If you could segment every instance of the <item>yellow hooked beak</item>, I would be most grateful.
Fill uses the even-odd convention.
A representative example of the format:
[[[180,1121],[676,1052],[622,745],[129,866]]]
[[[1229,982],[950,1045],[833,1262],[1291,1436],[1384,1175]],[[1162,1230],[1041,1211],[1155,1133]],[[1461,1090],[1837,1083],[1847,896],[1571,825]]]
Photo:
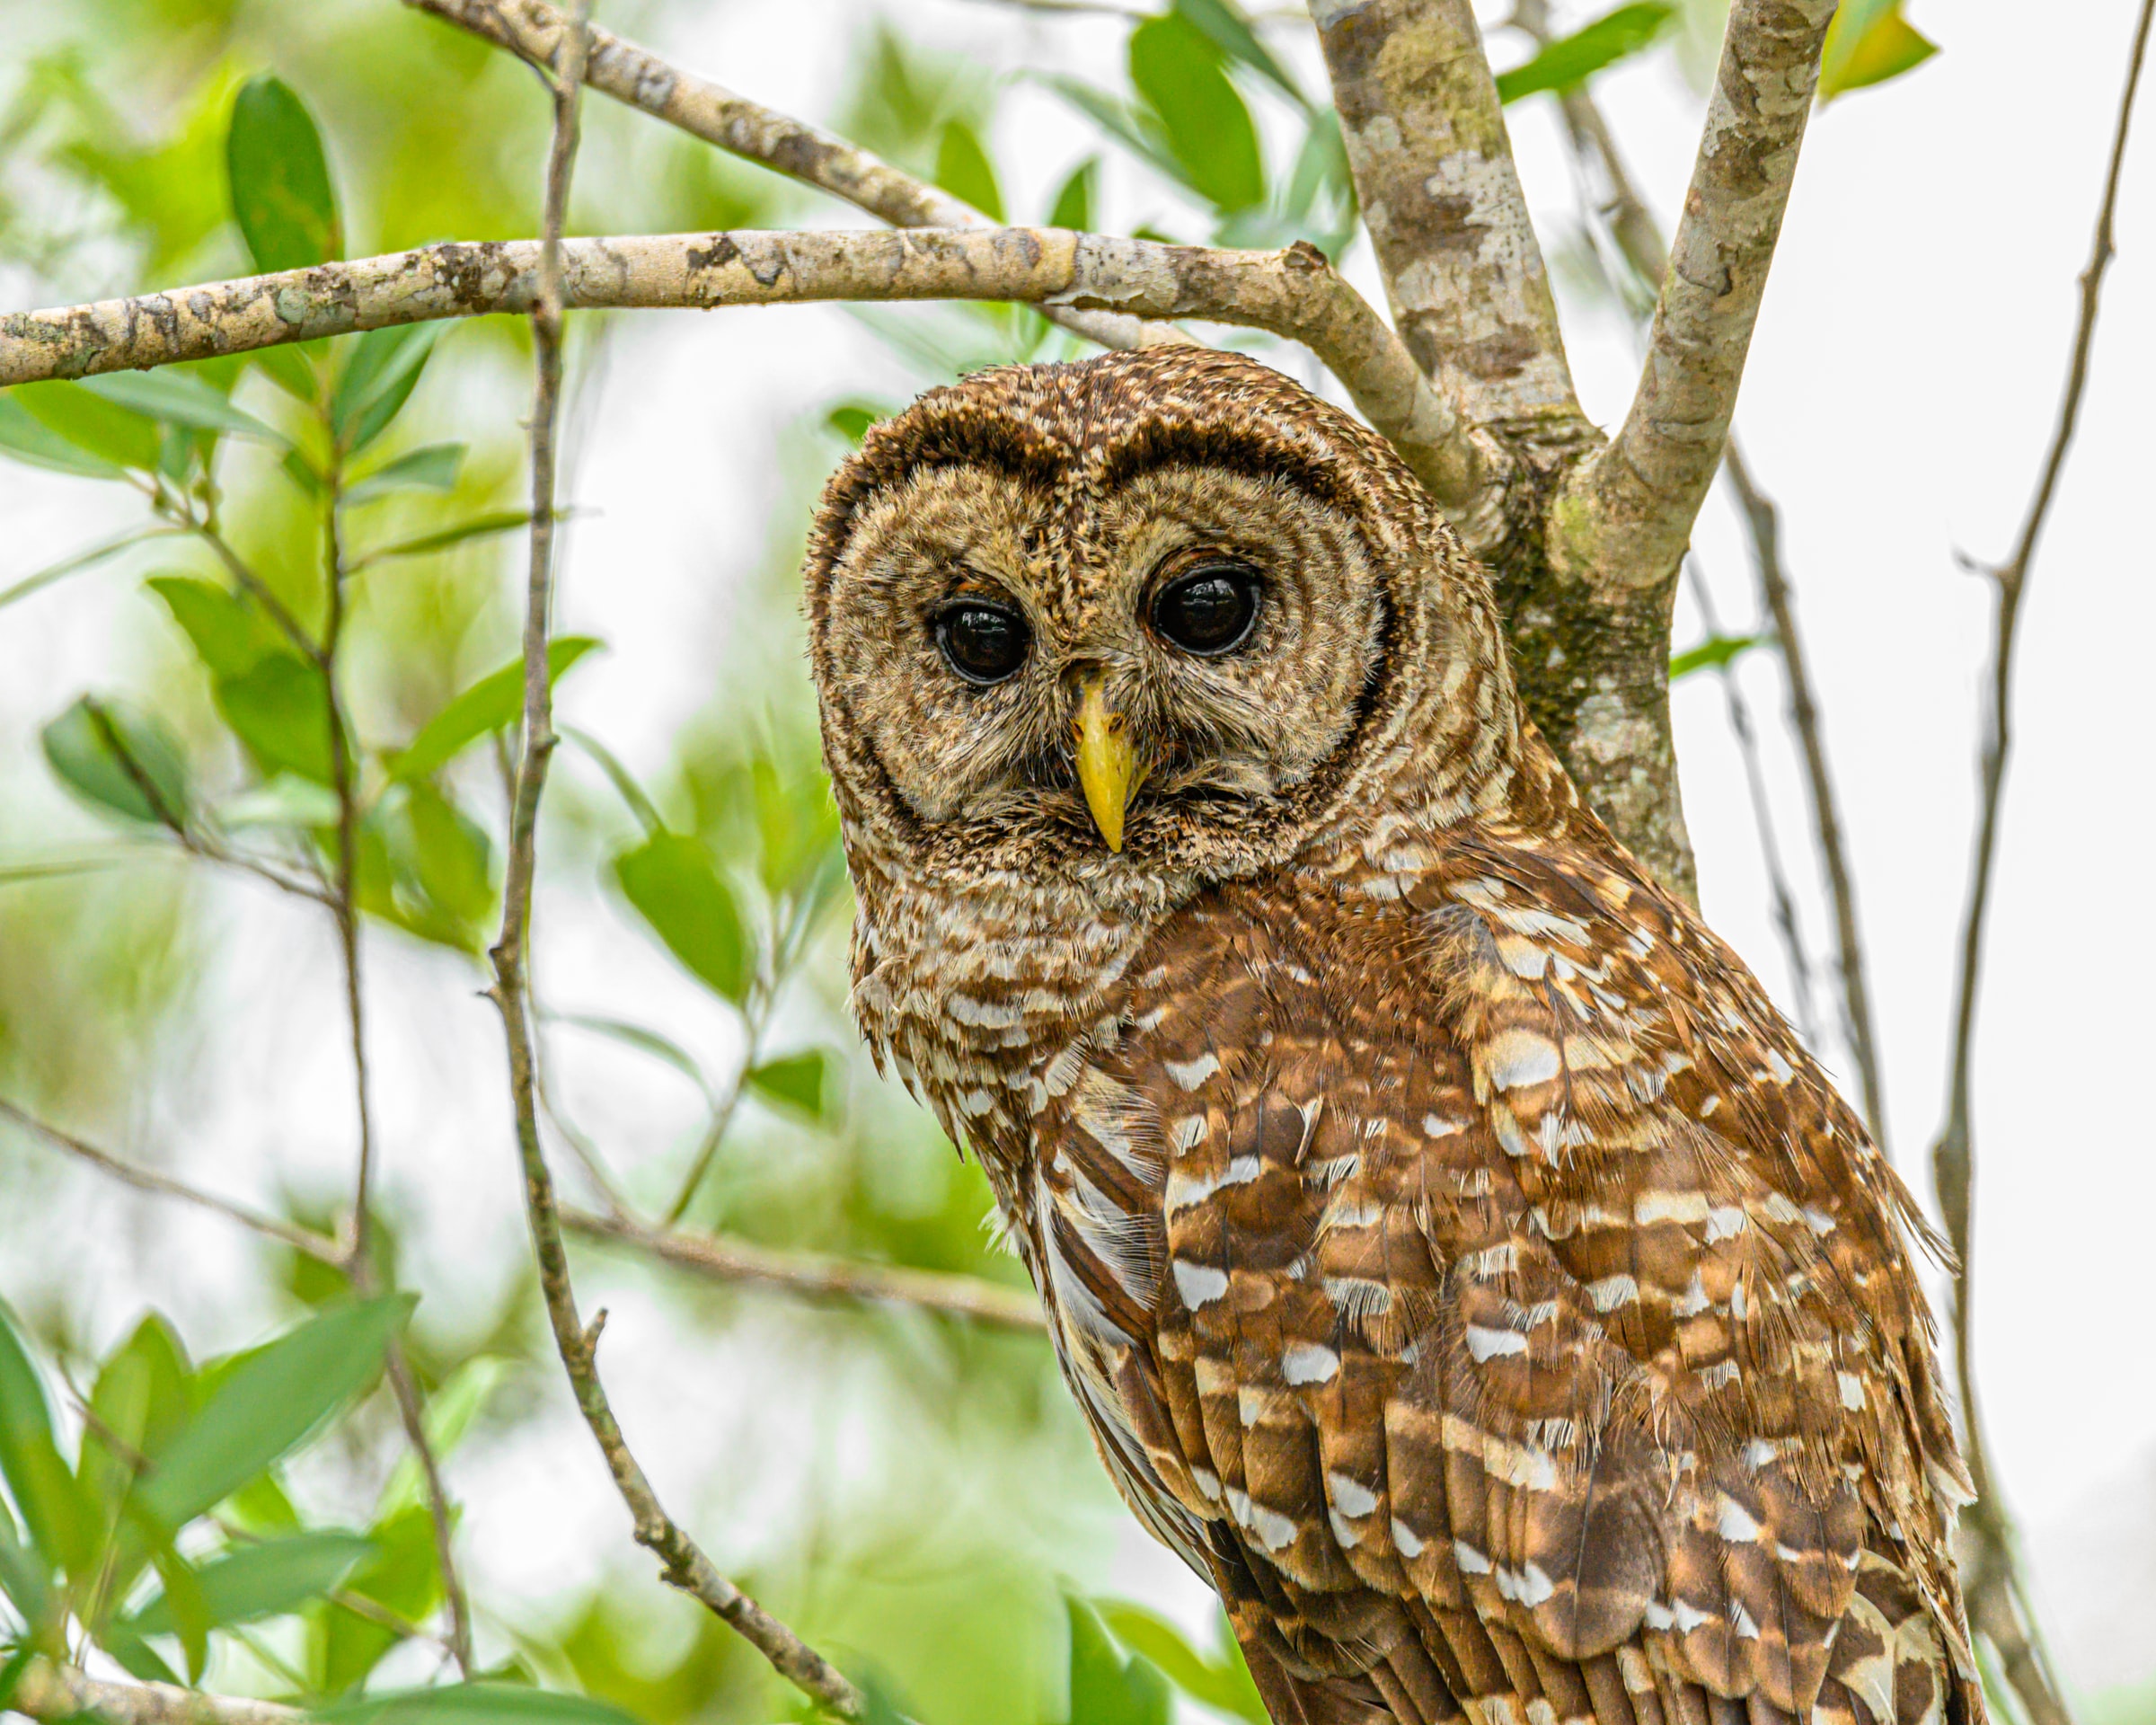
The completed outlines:
[[[1075,727],[1077,774],[1089,808],[1101,835],[1111,852],[1121,852],[1127,803],[1145,774],[1138,765],[1127,716],[1109,711],[1104,691],[1104,677],[1095,676],[1085,684]]]

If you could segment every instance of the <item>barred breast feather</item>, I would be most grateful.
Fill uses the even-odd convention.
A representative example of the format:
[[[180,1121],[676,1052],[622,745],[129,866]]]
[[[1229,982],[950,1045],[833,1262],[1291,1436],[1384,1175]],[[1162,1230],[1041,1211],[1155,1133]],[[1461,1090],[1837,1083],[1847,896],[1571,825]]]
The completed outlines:
[[[1216,1586],[1278,1720],[1502,1725],[1768,1725],[1785,1719],[1888,1725],[1980,1719],[1946,1529],[1967,1491],[1931,1365],[1931,1324],[1904,1241],[1922,1227],[1909,1197],[1737,960],[1672,901],[1626,870],[1486,828],[1401,863],[1365,845],[1295,876],[1211,889],[1164,923],[1127,968],[1109,1019],[1073,1038],[1056,1085],[1035,1085],[1021,1216],[1069,1375],[1113,1473],[1147,1524]]]

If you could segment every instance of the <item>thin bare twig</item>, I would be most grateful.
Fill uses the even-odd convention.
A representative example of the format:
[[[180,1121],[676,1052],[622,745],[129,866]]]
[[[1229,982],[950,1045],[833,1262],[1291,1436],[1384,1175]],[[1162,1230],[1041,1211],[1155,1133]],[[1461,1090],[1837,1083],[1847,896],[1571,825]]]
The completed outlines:
[[[1490,544],[1498,502],[1486,482],[1490,448],[1419,370],[1398,336],[1312,246],[1299,243],[1277,252],[1208,249],[1038,227],[719,233],[566,240],[559,249],[565,307],[700,308],[832,300],[975,299],[1103,307],[1155,317],[1197,317],[1268,330],[1310,346],[1452,517],[1471,551]],[[149,367],[373,328],[465,316],[532,313],[539,297],[543,242],[443,243],[405,252],[92,305],[0,316],[0,385]]]
[[[691,1235],[646,1225],[625,1216],[611,1216],[571,1209],[562,1212],[562,1223],[574,1234],[630,1246],[671,1265],[723,1283],[768,1287],[808,1297],[901,1304],[1016,1331],[1044,1333],[1045,1319],[1038,1299],[1029,1293],[974,1277],[856,1261],[821,1254],[778,1250],[738,1240]]]
[[[338,1242],[306,1228],[201,1190],[183,1181],[119,1158],[4,1100],[0,1100],[0,1117],[60,1150],[140,1190],[174,1199],[213,1212],[329,1266],[341,1268],[345,1259]]]
[[[1734,657],[1713,668],[1723,692],[1730,729],[1737,742],[1769,887],[1772,919],[1782,942],[1791,978],[1795,1013],[1799,1031],[1807,1042],[1817,1046],[1817,1028],[1811,990],[1812,967],[1782,858],[1758,743]],[[1723,633],[1709,587],[1694,559],[1687,562],[1693,578],[1692,590],[1709,636],[1720,638]]]
[[[547,172],[545,225],[532,305],[537,377],[531,428],[533,489],[530,563],[524,636],[525,681],[520,756],[515,782],[501,928],[491,951],[495,1000],[504,1028],[527,1217],[551,1328],[577,1403],[633,1517],[636,1539],[659,1558],[666,1580],[702,1601],[757,1648],[779,1672],[817,1702],[847,1717],[860,1717],[864,1704],[859,1691],[834,1667],[724,1577],[667,1512],[623,1437],[596,1367],[596,1327],[588,1330],[579,1316],[552,1183],[539,1133],[531,1006],[524,976],[535,863],[536,815],[554,744],[546,655],[552,604],[554,548],[554,439],[560,397],[566,250],[561,237],[577,139],[578,106],[585,65],[582,7],[553,84],[554,125]]]
[[[1979,803],[1960,952],[1947,1118],[1931,1155],[1942,1218],[1959,1266],[1953,1285],[1956,1367],[1969,1468],[1978,1496],[1966,1520],[1965,1583],[1973,1623],[1997,1647],[2004,1670],[2038,1725],[2063,1725],[2069,1715],[2043,1647],[2015,1559],[2011,1526],[1991,1475],[1976,1397],[1972,1332],[1974,1148],[1973,1086],[1976,1013],[1985,930],[1996,861],[2006,769],[2011,745],[2012,677],[2019,622],[2034,556],[2054,500],[2087,385],[2103,279],[2114,253],[2115,217],[2133,111],[2156,14],[2156,0],[2143,0],[2134,31],[2089,261],[2081,273],[2076,328],[2057,420],[2028,511],[2007,561],[1991,571],[1995,601],[1993,641],[1981,764]]]
[[[916,179],[853,144],[668,64],[650,51],[596,27],[588,29],[586,84],[746,160],[817,188],[898,227],[980,227],[994,226],[990,217],[943,189]],[[407,4],[487,40],[551,73],[561,58],[570,28],[567,13],[543,0],[405,0]],[[1109,348],[1124,349],[1189,340],[1172,326],[1115,312],[1043,305],[1043,314],[1074,333]]]
[[[1733,435],[1724,454],[1723,470],[1738,497],[1749,527],[1754,567],[1763,600],[1772,621],[1788,684],[1790,720],[1800,744],[1818,848],[1835,920],[1837,960],[1843,1033],[1857,1068],[1868,1128],[1882,1151],[1887,1146],[1882,1068],[1874,1031],[1867,967],[1858,917],[1855,886],[1807,657],[1796,621],[1793,598],[1781,558],[1778,507],[1758,487]]]

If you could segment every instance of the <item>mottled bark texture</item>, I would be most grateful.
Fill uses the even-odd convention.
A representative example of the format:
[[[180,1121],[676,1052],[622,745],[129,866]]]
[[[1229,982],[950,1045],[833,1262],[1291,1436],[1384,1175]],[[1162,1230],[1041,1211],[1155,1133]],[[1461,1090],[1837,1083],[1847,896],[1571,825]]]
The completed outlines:
[[[1526,704],[1593,806],[1652,871],[1689,898],[1697,895],[1668,716],[1666,669],[1677,566],[1722,452],[1748,341],[1788,194],[1833,0],[1736,0],[1672,267],[1663,281],[1639,394],[1617,437],[1608,444],[1579,415],[1546,274],[1515,170],[1494,79],[1467,0],[1312,0],[1359,195],[1401,332],[1418,363],[1458,404],[1471,431],[1495,444],[1484,464],[1502,499],[1487,506],[1501,521],[1472,547],[1489,564],[1507,619]]]
[[[75,1668],[37,1658],[29,1662],[6,1702],[6,1710],[35,1720],[57,1721],[95,1717],[112,1725],[302,1725],[308,1716],[298,1710],[270,1703],[208,1694],[167,1684],[108,1682],[91,1677]]]
[[[1524,202],[1498,99],[1468,0],[1312,0],[1320,35],[1364,217],[1381,263],[1396,324],[1419,364],[1480,424],[1578,416],[1540,247]]]
[[[1481,449],[1377,314],[1307,244],[1268,253],[1214,250],[1048,229],[990,228],[954,230],[742,232],[570,240],[561,245],[564,305],[571,308],[702,308],[826,300],[989,299],[1116,311],[1148,318],[1192,317],[1261,328],[1309,345],[1439,499],[1468,504],[1483,490]],[[0,385],[137,368],[388,325],[491,314],[528,314],[538,302],[540,242],[442,244],[385,256],[80,306],[0,316]]]
[[[991,218],[951,193],[897,169],[860,146],[670,65],[636,44],[593,25],[585,84],[745,159],[827,192],[899,228],[994,226]],[[490,41],[535,65],[556,69],[570,31],[568,15],[544,0],[406,0],[407,4]],[[1188,339],[1171,326],[1112,312],[1046,306],[1044,313],[1065,328],[1109,348],[1124,349]]]

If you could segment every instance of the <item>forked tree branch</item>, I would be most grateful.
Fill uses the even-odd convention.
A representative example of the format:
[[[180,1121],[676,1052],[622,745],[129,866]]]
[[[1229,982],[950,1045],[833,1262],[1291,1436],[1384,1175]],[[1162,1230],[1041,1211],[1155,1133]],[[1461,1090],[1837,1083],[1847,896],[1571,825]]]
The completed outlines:
[[[539,805],[553,747],[548,659],[555,551],[555,447],[561,374],[561,342],[571,260],[561,232],[576,146],[588,5],[580,5],[561,65],[552,75],[554,123],[546,181],[544,231],[528,299],[535,340],[536,380],[530,435],[532,490],[529,571],[523,640],[524,694],[499,934],[490,951],[495,980],[490,992],[502,1019],[526,1215],[550,1327],[579,1408],[632,1517],[635,1538],[659,1559],[665,1580],[698,1599],[756,1648],[778,1672],[819,1704],[851,1719],[864,1712],[862,1694],[836,1668],[720,1573],[683,1528],[667,1514],[621,1430],[596,1367],[603,1311],[588,1328],[578,1311],[552,1177],[538,1129],[535,1037],[525,967],[532,913]]]
[[[856,145],[752,101],[667,62],[638,45],[592,25],[586,84],[732,154],[839,198],[896,227],[993,227],[992,218],[954,195],[892,166]],[[405,0],[405,4],[472,32],[543,68],[556,68],[570,31],[568,15],[544,0]],[[1111,311],[1044,305],[1044,314],[1066,329],[1109,348],[1124,349],[1188,340],[1171,326]]]
[[[1606,449],[1571,474],[1553,521],[1556,559],[1586,571],[1613,596],[1636,595],[1644,605],[1665,604],[1700,508],[1719,466],[1817,82],[1821,47],[1837,0],[1736,0],[1732,6],[1698,154],[1653,319],[1640,381],[1625,420]]]
[[[561,248],[564,306],[578,308],[694,308],[835,300],[980,299],[1115,308],[1153,317],[1195,317],[1265,329],[1310,346],[1441,502],[1458,513],[1471,544],[1485,500],[1483,450],[1375,312],[1307,244],[1268,252],[1196,248],[1048,228],[752,232],[564,240]],[[142,367],[387,325],[535,309],[543,242],[435,244],[410,252],[85,305],[0,316],[0,385]]]
[[[1397,325],[1416,359],[1477,425],[1579,419],[1550,284],[1516,172],[1499,100],[1470,0],[1311,0],[1357,195],[1376,252]]]
[[[1837,968],[1843,1032],[1859,1075],[1868,1127],[1882,1150],[1886,1146],[1882,1069],[1873,1031],[1868,971],[1847,846],[1809,668],[1782,555],[1778,507],[1756,482],[1733,431],[1726,445],[1722,465],[1744,510],[1762,604],[1772,620],[1789,690],[1789,719],[1799,740],[1821,867],[1827,881],[1835,924]],[[1583,84],[1560,93],[1558,99],[1575,155],[1590,174],[1599,174],[1606,191],[1599,211],[1633,280],[1652,295],[1666,275],[1669,255],[1659,224],[1641,196],[1589,85]],[[1544,47],[1551,40],[1545,0],[1519,0],[1513,19]]]
[[[975,1277],[854,1261],[821,1254],[782,1251],[738,1240],[704,1237],[649,1226],[632,1219],[568,1208],[561,1217],[570,1233],[622,1244],[680,1269],[723,1284],[768,1287],[809,1298],[903,1305],[1017,1332],[1045,1333],[1046,1322],[1039,1302],[1031,1293]]]
[[[2089,261],[2081,273],[2076,328],[2057,420],[2028,513],[2007,561],[1989,571],[1994,585],[1994,630],[1981,760],[1979,803],[1960,954],[1947,1118],[1932,1152],[1934,1180],[1945,1227],[1960,1268],[1953,1287],[1955,1362],[1970,1471],[1978,1496],[1965,1519],[1965,1573],[1971,1622],[1997,1646],[2010,1680],[2022,1695],[2046,1698],[2029,1708],[2037,1725],[2064,1725],[2068,1716],[2037,1635],[2035,1614],[2020,1584],[2010,1519],[1991,1475],[1976,1393],[1972,1319],[1974,1142],[1973,1125],[1976,1011],[2011,731],[2014,654],[2028,579],[2074,435],[2088,380],[2102,283],[2114,252],[2115,217],[2133,111],[2156,14],[2156,0],[2143,0],[2131,48]]]

